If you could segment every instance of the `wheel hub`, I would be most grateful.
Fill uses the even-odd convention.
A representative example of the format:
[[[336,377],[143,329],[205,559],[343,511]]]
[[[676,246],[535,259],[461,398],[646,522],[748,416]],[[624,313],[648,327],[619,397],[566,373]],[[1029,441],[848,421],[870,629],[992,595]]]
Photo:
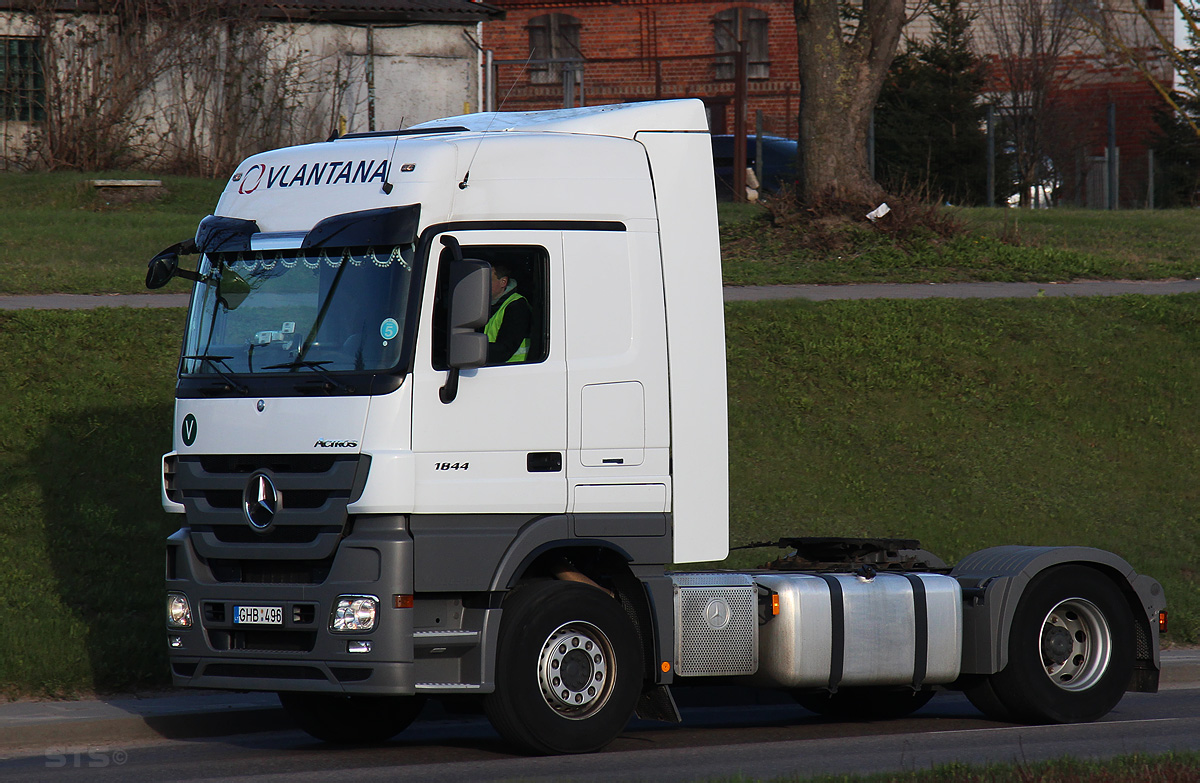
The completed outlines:
[[[566,717],[578,719],[591,715],[602,707],[610,694],[614,662],[611,644],[602,631],[589,623],[577,621],[562,625],[551,634],[543,645],[538,664],[539,687],[548,706]]]
[[[1071,598],[1060,602],[1052,608],[1043,621],[1040,639],[1040,653],[1046,675],[1057,686],[1068,691],[1080,691],[1092,687],[1101,679],[1108,667],[1112,651],[1112,635],[1104,616],[1094,604],[1082,598]]]

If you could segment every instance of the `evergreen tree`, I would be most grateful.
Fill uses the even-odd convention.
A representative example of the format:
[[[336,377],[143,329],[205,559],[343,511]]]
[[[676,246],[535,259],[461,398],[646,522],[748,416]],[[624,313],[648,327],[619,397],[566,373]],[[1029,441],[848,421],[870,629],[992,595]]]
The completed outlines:
[[[1156,167],[1158,206],[1169,207],[1200,206],[1200,140],[1192,123],[1200,126],[1200,95],[1188,92],[1172,91],[1172,97],[1176,104],[1193,122],[1167,107],[1155,112],[1155,119],[1161,134],[1153,143]],[[1200,67],[1200,54],[1195,36],[1191,35],[1191,48],[1179,52],[1180,59],[1190,64],[1195,74]]]
[[[970,26],[976,16],[965,8],[964,0],[931,0],[932,38],[928,43],[909,42],[906,51],[895,59],[875,110],[876,168],[880,182],[889,192],[919,191],[928,197],[960,204],[986,203],[986,151],[985,108],[979,100],[985,81],[984,63],[972,52]]]

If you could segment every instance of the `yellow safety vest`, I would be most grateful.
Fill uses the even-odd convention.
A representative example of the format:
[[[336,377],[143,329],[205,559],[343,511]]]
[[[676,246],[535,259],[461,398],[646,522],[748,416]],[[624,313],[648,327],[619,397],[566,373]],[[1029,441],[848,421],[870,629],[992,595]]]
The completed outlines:
[[[495,342],[503,322],[505,311],[512,302],[524,298],[521,294],[513,292],[506,299],[495,313],[489,319],[484,328],[484,332],[490,344]],[[520,344],[510,359],[505,363],[515,363],[524,362],[528,356],[529,346],[529,340],[527,336]]]

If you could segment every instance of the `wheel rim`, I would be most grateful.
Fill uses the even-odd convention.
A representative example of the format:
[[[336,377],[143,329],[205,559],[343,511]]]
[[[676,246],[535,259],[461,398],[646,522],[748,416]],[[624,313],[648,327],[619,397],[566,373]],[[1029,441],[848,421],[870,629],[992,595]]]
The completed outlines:
[[[608,700],[615,677],[616,662],[611,643],[605,634],[594,625],[581,621],[571,621],[560,626],[544,641],[538,664],[538,676],[541,693],[548,706],[564,717],[575,719],[587,718],[601,709]]]
[[[1107,671],[1113,648],[1112,634],[1103,614],[1093,603],[1081,598],[1070,598],[1057,603],[1043,619],[1039,643],[1041,659],[1048,679],[1061,689],[1069,691],[1081,691],[1093,687]]]

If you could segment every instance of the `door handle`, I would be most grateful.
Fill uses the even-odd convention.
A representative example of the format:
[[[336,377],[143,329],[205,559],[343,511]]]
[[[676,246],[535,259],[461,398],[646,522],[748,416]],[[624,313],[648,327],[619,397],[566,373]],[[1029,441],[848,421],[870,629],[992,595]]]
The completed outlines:
[[[527,472],[560,472],[562,469],[562,454],[559,452],[536,452],[527,454]]]

